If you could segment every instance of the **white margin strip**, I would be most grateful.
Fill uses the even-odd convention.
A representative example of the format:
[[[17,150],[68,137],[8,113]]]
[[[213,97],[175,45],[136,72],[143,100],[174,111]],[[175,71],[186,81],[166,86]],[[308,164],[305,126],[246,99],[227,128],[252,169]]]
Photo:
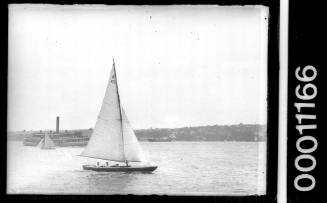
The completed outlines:
[[[279,107],[278,138],[278,173],[277,196],[277,203],[287,203],[287,110],[288,106],[287,105],[288,97],[287,93],[288,87],[288,39],[289,7],[289,0],[280,0],[280,24],[279,33],[280,37],[279,46],[280,66],[279,75]]]

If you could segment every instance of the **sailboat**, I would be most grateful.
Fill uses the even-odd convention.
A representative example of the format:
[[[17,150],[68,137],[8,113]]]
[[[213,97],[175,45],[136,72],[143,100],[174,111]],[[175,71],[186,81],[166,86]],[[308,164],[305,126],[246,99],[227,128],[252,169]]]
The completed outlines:
[[[42,149],[55,149],[55,145],[47,133],[46,133],[42,139],[39,143],[38,146]]]
[[[98,115],[94,129],[89,141],[86,147],[80,156],[109,161],[114,161],[119,163],[123,163],[123,165],[118,164],[110,165],[107,161],[107,166],[91,165],[83,165],[84,170],[104,171],[111,172],[131,172],[135,171],[144,172],[153,172],[158,167],[149,164],[137,139],[125,112],[121,105],[118,86],[117,83],[117,78],[114,59],[113,60],[113,64],[105,94],[100,111]],[[140,162],[141,164],[130,165],[134,162]]]

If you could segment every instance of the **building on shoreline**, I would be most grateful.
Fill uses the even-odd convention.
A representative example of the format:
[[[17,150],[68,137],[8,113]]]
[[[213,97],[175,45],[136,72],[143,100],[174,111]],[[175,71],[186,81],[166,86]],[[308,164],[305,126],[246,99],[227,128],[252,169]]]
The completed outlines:
[[[36,133],[32,133],[24,135],[23,145],[28,146],[37,146],[38,144],[42,139],[45,135],[47,132],[49,136],[56,146],[62,147],[69,146],[85,146],[88,142],[90,138],[90,133],[84,133],[80,131],[70,131],[64,130],[66,131],[60,131],[59,128],[59,119],[60,119],[57,115],[56,122],[56,130],[55,132],[51,131],[41,131]]]

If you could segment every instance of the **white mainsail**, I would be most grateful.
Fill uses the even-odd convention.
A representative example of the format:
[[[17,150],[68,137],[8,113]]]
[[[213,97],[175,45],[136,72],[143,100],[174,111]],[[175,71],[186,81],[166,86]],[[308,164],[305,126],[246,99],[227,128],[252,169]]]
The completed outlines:
[[[94,130],[88,143],[81,155],[87,157],[122,162],[128,161],[141,162],[146,161],[145,157],[134,133],[124,112],[121,107],[117,83],[117,80],[115,68],[115,64],[113,62],[113,67],[111,71],[110,78],[106,90],[100,112],[98,116]]]

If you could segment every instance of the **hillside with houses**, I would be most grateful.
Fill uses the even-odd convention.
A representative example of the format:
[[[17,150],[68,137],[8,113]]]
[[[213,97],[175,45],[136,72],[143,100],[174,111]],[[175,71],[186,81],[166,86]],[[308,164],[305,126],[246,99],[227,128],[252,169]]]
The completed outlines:
[[[182,141],[266,141],[266,125],[250,124],[239,124],[237,125],[222,125],[202,126],[194,127],[172,128],[155,128],[135,130],[135,134],[140,141],[159,140]],[[18,131],[16,132],[8,132],[8,140],[23,140],[25,135],[39,132],[41,131]],[[69,130],[65,132],[77,131],[89,136],[92,134],[92,128],[87,129],[83,129]]]

